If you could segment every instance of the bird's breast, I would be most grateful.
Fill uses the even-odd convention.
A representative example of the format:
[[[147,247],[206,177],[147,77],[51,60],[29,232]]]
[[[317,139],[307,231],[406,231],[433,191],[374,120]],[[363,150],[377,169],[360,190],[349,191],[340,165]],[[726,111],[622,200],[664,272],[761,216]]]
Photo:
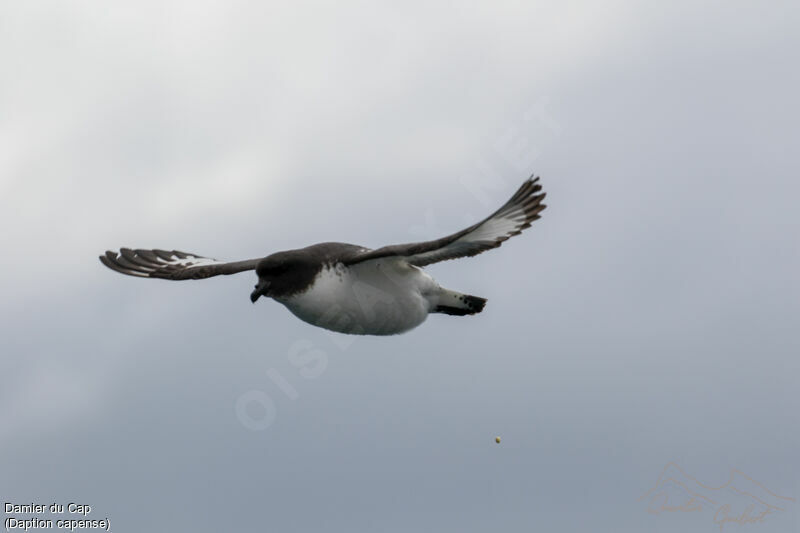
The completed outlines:
[[[374,260],[350,266],[339,264],[323,268],[306,291],[287,298],[277,299],[299,318],[314,325],[338,332],[356,334],[389,335],[403,332],[415,327],[424,321],[430,309],[430,305],[426,295],[433,292],[438,286],[434,280],[420,269],[396,260]]]

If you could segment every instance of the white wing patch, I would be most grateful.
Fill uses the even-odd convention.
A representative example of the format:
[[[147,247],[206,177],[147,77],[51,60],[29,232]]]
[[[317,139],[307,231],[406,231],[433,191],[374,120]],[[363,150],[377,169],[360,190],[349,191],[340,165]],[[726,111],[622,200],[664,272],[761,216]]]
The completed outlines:
[[[516,231],[520,231],[521,227],[525,222],[524,213],[520,212],[513,214],[516,216],[505,216],[488,220],[471,232],[457,239],[455,243],[466,242],[494,241],[503,237],[509,237]]]

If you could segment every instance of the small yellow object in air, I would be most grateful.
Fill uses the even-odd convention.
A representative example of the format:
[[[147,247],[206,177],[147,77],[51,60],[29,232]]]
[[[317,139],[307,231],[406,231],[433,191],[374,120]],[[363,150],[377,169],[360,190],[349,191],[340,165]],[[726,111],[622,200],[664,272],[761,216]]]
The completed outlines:
[[[499,444],[501,442],[501,438],[498,436],[496,437],[495,438],[495,442]]]

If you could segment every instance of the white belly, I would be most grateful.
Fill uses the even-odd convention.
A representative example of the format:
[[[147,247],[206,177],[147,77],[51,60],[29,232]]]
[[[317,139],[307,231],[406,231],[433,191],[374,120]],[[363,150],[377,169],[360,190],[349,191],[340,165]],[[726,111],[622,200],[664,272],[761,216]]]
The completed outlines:
[[[299,318],[311,324],[338,332],[354,334],[387,335],[401,333],[417,326],[427,318],[440,287],[427,273],[397,258],[367,261],[348,267],[338,265],[333,268],[324,268],[318,275],[313,285],[303,293],[278,300]]]

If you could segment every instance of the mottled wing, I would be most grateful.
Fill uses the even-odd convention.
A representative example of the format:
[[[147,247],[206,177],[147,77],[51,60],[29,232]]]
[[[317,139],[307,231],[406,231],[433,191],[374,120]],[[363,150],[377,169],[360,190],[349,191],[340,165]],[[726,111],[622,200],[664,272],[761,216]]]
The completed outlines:
[[[547,206],[541,203],[545,196],[541,191],[542,187],[538,182],[539,178],[532,177],[525,181],[515,194],[493,214],[482,221],[461,231],[440,239],[431,241],[387,246],[356,255],[346,262],[352,264],[383,257],[398,256],[404,258],[410,263],[419,267],[445,260],[473,256],[490,249],[496,248],[511,237],[520,234],[523,229],[530,227],[531,223],[541,217],[539,213]]]
[[[220,275],[228,275],[255,269],[256,265],[260,259],[256,259],[234,262],[221,262],[217,260],[179,251],[168,251],[156,249],[150,250],[121,248],[119,253],[108,251],[103,255],[99,256],[100,261],[107,267],[120,273],[136,277],[155,278],[174,280],[202,279]]]

